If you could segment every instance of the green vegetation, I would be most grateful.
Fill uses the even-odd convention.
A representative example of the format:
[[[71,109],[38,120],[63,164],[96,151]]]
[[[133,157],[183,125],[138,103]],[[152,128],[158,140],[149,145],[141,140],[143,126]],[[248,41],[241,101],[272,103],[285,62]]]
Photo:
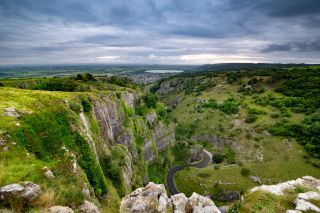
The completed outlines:
[[[226,100],[219,106],[219,108],[220,110],[227,114],[235,114],[239,112],[239,105],[234,98],[230,98]]]
[[[94,77],[90,74],[79,74],[75,77],[26,79],[16,80],[1,80],[0,97],[0,138],[7,141],[8,152],[0,152],[0,186],[18,182],[29,181],[39,184],[44,192],[39,202],[22,207],[16,203],[18,208],[33,212],[54,205],[66,205],[76,210],[83,202],[85,198],[82,191],[85,183],[91,192],[92,201],[100,203],[104,212],[117,212],[119,208],[120,198],[138,187],[142,186],[146,178],[161,183],[165,182],[166,172],[172,165],[173,157],[170,150],[157,151],[156,143],[151,148],[155,158],[148,165],[145,161],[144,138],[151,138],[155,128],[162,121],[163,131],[168,131],[164,122],[168,122],[166,106],[157,102],[157,97],[152,94],[142,94],[137,86],[122,78]],[[113,114],[108,118],[118,120],[117,127],[122,131],[116,134],[112,140],[106,137],[106,131],[97,118],[100,114],[92,110],[97,104],[104,109]],[[142,113],[135,112],[135,108],[126,105],[122,97],[123,91],[138,93],[142,100],[137,106],[146,110]],[[145,113],[156,112],[155,124],[151,126],[144,120]],[[44,167],[49,168],[56,177],[52,180],[48,180],[44,174]],[[13,107],[20,116],[15,117],[6,115],[7,107]],[[132,173],[132,183],[128,183],[124,176],[129,168]],[[127,140],[127,136],[130,143],[125,146],[117,143]],[[130,135],[121,135],[126,132]],[[84,114],[80,114],[83,110]]]
[[[101,196],[105,195],[108,191],[106,182],[105,178],[101,169],[97,163],[90,147],[86,140],[80,135],[76,135],[76,144],[78,147],[80,155],[80,159],[78,160],[79,164],[84,171],[87,177],[97,196]]]
[[[272,184],[297,178],[306,175],[320,177],[319,165],[320,161],[318,156],[320,143],[318,139],[319,89],[318,78],[320,69],[309,70],[300,68],[300,70],[272,69],[243,70],[231,72],[216,72],[178,75],[161,81],[156,94],[172,109],[171,113],[173,120],[177,122],[176,131],[176,140],[185,141],[192,146],[200,145],[213,154],[213,165],[203,169],[190,168],[179,172],[175,175],[175,182],[179,190],[189,196],[193,191],[203,194],[215,195],[221,192],[232,191],[239,191],[243,194],[257,184],[252,181],[249,176],[256,176],[260,178],[263,184]],[[200,92],[195,92],[198,87],[206,82],[215,82],[214,88],[210,87]],[[238,212],[241,206],[241,202],[234,206],[234,212]],[[228,204],[215,200],[219,205]],[[296,82],[299,89],[292,88]],[[301,83],[310,79],[310,83]],[[191,79],[197,83],[190,83]]]

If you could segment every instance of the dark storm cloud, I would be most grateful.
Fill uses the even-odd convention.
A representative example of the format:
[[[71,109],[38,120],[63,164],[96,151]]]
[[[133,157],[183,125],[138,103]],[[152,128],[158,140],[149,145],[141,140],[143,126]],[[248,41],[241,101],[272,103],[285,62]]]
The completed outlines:
[[[316,41],[292,42],[281,44],[271,44],[269,45],[264,49],[261,51],[265,53],[276,52],[288,51],[305,52],[320,52],[320,39]]]
[[[83,61],[87,58],[93,62],[98,58],[115,58],[130,62],[135,57],[143,62],[163,62],[167,56],[167,63],[185,63],[179,58],[194,58],[198,60],[214,58],[219,54],[227,58],[239,58],[254,61],[260,60],[270,62],[279,60],[279,56],[272,56],[272,52],[286,53],[291,58],[309,58],[311,53],[315,58],[319,58],[320,16],[320,0],[314,0],[196,0],[192,1],[178,0],[116,0],[15,0],[2,0],[0,4],[0,39],[1,55],[0,63],[11,63],[17,60],[22,62],[29,61],[36,57],[34,61],[39,62],[47,60],[62,61],[66,59]]]

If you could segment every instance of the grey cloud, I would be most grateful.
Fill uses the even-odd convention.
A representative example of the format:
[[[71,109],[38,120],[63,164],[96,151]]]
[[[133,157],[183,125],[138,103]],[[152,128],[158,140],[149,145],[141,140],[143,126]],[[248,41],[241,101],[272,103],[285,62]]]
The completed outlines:
[[[148,62],[148,55],[165,56],[178,58],[185,54],[251,54],[262,55],[270,60],[280,60],[269,53],[278,52],[294,53],[294,57],[309,58],[311,54],[319,57],[320,15],[320,0],[314,0],[196,0],[192,1],[178,0],[89,0],[2,0],[0,6],[0,39],[1,55],[0,63],[5,63],[10,55],[11,61],[15,61],[14,54],[18,57],[37,61],[70,57],[70,60],[85,60],[85,57],[91,58],[111,54],[117,54],[117,56],[129,56],[130,60],[135,57]],[[108,27],[114,28],[115,32],[108,32]],[[88,28],[87,32],[81,28]],[[112,47],[112,52],[107,50]]]
[[[320,40],[316,40],[318,41],[313,41],[295,42],[290,42],[282,44],[271,44],[269,45],[260,52],[266,53],[277,52],[286,52],[290,51],[301,52],[320,52]]]

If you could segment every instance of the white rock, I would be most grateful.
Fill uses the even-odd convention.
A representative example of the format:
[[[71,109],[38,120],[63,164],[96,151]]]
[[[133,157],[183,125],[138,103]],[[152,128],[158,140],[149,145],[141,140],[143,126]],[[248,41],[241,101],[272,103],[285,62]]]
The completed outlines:
[[[10,151],[9,150],[9,149],[6,145],[2,150],[4,152]]]
[[[250,190],[250,193],[252,193],[256,191],[263,191],[271,193],[276,195],[279,196],[283,195],[285,191],[293,189],[299,186],[310,188],[315,188],[319,190],[320,188],[320,180],[317,179],[310,176],[304,176],[304,177],[296,179],[297,180],[292,180],[274,185],[264,185],[256,187]]]
[[[22,198],[23,199],[27,201],[32,201],[40,195],[41,191],[40,186],[31,182],[25,182],[22,184],[11,184],[0,188],[0,194],[1,200],[8,200],[17,199],[17,200]]]
[[[90,199],[91,195],[90,197],[90,190],[88,188],[87,183],[84,183],[83,186],[82,192],[83,196],[87,199]]]
[[[84,204],[83,203],[80,207],[80,212],[83,213],[100,213],[100,212],[97,206],[93,203],[86,200],[85,199]]]
[[[303,213],[301,211],[295,210],[286,210],[286,213]]]
[[[296,210],[304,211],[308,211],[312,210],[310,211],[320,212],[320,208],[313,204],[305,200],[297,198],[295,201],[296,206]]]
[[[187,198],[183,193],[174,195],[169,199],[167,196],[164,186],[161,184],[155,184],[151,182],[145,187],[139,188],[133,192],[122,199],[121,203],[120,212],[124,213],[139,212],[156,212],[167,213],[171,212],[178,213],[192,212],[197,213],[221,213],[219,209],[215,205],[213,201],[207,198],[196,193],[193,193],[191,197]]]
[[[187,205],[191,206],[193,208],[193,212],[196,213],[221,213],[212,200],[206,197],[200,195],[194,192],[193,192],[192,196],[188,199],[188,203]]]
[[[42,170],[44,170],[44,173],[47,178],[47,179],[51,180],[55,178],[54,174],[53,173],[49,168],[46,167]]]
[[[47,213],[74,213],[74,212],[71,208],[63,206],[54,206],[50,208],[47,210]]]
[[[20,115],[16,110],[14,107],[9,107],[4,109],[5,111],[4,115],[14,117],[20,117]]]
[[[156,119],[156,115],[157,116],[155,112],[151,111],[153,112],[151,112],[147,114],[146,114],[145,118],[146,117],[147,122],[151,125],[153,125]]]
[[[126,92],[122,92],[121,95],[122,98],[125,103],[125,105],[130,107],[134,107],[135,101],[136,103],[136,99],[135,95],[129,92],[125,91]]]
[[[184,195],[186,194],[181,193],[179,194],[178,194],[171,196],[171,201],[173,205],[173,209],[174,213],[184,213],[185,211],[185,207],[188,200],[188,198]]]
[[[147,186],[140,188],[137,189],[122,199],[120,207],[120,212],[161,212],[165,213],[168,208],[169,208],[171,204],[170,201],[167,196],[165,188],[163,184],[155,184],[151,181]]]
[[[312,191],[308,191],[310,192],[303,193],[299,193],[298,196],[299,199],[309,200],[312,199],[320,200],[320,193],[318,192]]]

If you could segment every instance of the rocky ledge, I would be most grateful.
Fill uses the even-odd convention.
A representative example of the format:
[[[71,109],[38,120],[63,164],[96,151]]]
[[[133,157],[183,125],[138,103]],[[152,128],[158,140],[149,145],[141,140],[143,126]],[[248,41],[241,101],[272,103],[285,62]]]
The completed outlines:
[[[163,184],[156,184],[151,182],[144,187],[137,189],[122,199],[120,209],[120,213],[129,213],[133,212],[137,213],[148,212],[155,212],[166,213],[170,212],[179,213],[192,213],[190,212],[199,213],[220,213],[219,209],[216,206],[213,201],[206,197],[200,195],[194,192],[191,197],[187,198],[183,193],[174,195],[170,199],[167,195],[167,193]]]
[[[296,206],[294,210],[287,210],[286,213],[290,213],[313,212],[320,212],[320,207],[315,205],[310,201],[314,200],[320,201],[320,180],[310,176],[305,176],[296,180],[292,180],[274,185],[264,185],[256,187],[250,190],[250,193],[253,193],[257,191],[262,191],[267,192],[273,194],[277,196],[285,196],[289,192],[298,188],[303,188],[303,190],[308,192],[298,193],[296,199],[294,200],[295,206]]]

